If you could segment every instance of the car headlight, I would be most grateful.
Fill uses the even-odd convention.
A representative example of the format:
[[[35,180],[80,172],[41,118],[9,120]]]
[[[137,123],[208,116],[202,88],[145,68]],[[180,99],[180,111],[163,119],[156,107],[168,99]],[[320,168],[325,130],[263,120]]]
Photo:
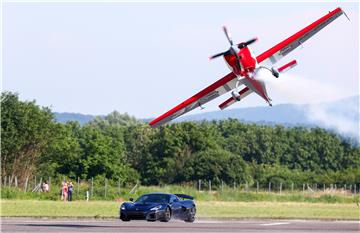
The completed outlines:
[[[160,205],[156,206],[150,209],[151,211],[155,211],[160,209],[162,206],[163,205]]]
[[[121,210],[125,210],[125,205],[121,205]]]

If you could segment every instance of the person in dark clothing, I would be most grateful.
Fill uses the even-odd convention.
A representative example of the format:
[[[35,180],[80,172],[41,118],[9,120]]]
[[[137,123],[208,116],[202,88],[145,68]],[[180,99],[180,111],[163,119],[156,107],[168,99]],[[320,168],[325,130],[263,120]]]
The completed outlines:
[[[74,186],[72,182],[70,182],[68,186],[68,201],[72,201],[72,197]]]

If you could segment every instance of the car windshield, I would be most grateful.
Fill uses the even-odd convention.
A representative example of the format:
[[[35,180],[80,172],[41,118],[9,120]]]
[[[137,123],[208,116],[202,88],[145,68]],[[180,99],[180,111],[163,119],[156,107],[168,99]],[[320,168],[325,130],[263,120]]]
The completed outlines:
[[[147,194],[142,196],[136,200],[136,203],[144,204],[151,203],[168,203],[170,198],[170,196],[166,194]]]

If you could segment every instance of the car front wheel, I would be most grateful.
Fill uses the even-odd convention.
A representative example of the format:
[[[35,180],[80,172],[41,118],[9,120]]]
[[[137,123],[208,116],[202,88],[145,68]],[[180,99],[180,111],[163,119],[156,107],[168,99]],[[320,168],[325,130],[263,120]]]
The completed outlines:
[[[160,221],[165,222],[169,222],[171,218],[171,211],[169,207],[168,206],[165,210],[163,219]]]

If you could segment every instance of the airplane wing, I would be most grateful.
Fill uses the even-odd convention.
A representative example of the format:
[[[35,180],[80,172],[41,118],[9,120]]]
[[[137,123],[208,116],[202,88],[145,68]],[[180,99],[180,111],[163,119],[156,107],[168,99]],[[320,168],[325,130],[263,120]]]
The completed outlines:
[[[190,111],[198,107],[200,107],[204,104],[235,88],[236,86],[237,78],[235,74],[231,72],[222,78],[206,88],[196,94],[178,105],[172,109],[160,116],[149,123],[151,127],[157,127],[162,125]]]
[[[286,39],[268,50],[257,56],[257,62],[267,65],[272,65],[288,54],[314,35],[333,21],[344,13],[341,8],[337,8],[324,16],[308,26]]]

